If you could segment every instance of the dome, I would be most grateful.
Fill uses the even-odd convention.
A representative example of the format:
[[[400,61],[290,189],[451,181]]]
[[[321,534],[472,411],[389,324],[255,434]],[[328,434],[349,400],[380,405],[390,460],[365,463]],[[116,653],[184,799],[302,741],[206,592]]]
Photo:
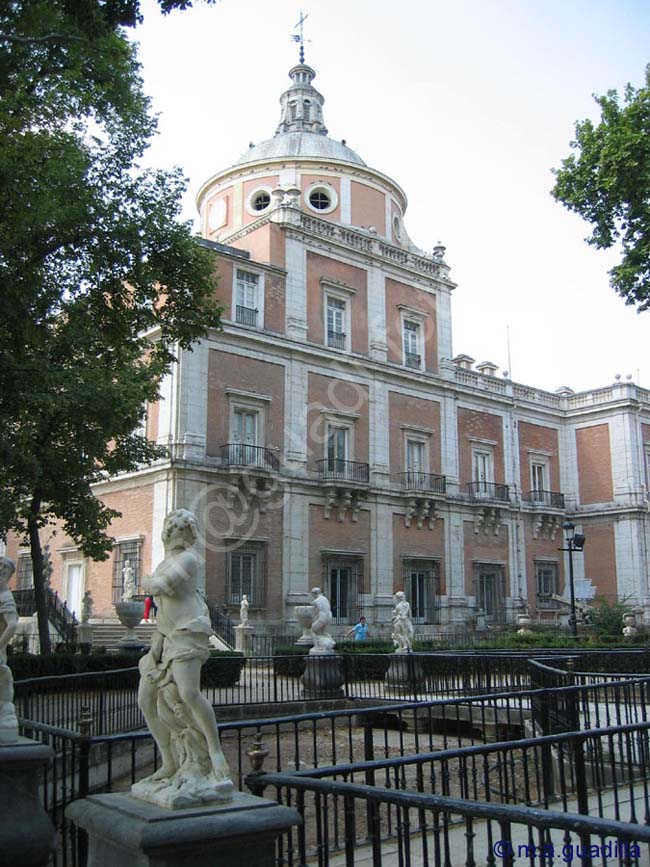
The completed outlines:
[[[367,165],[357,153],[342,143],[322,134],[303,131],[293,131],[277,134],[272,138],[253,146],[235,162],[235,166],[243,165],[257,161],[289,157],[302,157],[342,161],[363,166]]]

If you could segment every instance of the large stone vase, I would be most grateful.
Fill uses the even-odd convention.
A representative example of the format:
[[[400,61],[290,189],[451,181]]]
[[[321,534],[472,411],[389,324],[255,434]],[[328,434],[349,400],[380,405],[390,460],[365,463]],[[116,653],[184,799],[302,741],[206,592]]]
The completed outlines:
[[[313,645],[313,636],[311,632],[311,627],[314,616],[314,606],[310,604],[308,605],[295,606],[295,614],[299,624],[303,631],[301,635],[296,642],[296,645],[309,646]]]
[[[140,601],[129,600],[115,603],[115,609],[120,622],[125,628],[125,633],[119,643],[122,648],[141,648],[144,644],[138,637],[135,631],[135,627],[140,624],[144,613],[144,602]]]

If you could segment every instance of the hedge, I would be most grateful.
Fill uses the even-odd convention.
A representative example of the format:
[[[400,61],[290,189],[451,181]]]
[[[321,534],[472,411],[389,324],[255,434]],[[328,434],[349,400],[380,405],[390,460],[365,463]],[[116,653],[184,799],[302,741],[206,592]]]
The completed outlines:
[[[11,669],[16,683],[26,679],[53,677],[87,673],[108,672],[127,669],[121,672],[120,677],[111,679],[107,678],[103,688],[128,688],[136,686],[139,680],[138,662],[142,653],[121,653],[117,654],[95,653],[87,655],[58,652],[52,655],[42,656],[30,654],[14,653],[8,656],[8,664]],[[213,651],[202,668],[201,685],[205,688],[220,688],[233,686],[238,682],[245,663],[244,657],[240,654],[228,651]],[[60,681],[51,684],[53,690],[61,690]]]

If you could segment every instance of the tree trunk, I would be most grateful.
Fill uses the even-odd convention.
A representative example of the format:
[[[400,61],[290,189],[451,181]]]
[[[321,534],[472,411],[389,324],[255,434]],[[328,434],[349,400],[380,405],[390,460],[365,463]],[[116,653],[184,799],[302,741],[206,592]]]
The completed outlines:
[[[38,528],[38,518],[40,513],[41,499],[37,493],[33,499],[30,508],[30,514],[28,520],[28,530],[33,571],[34,592],[41,654],[52,654],[49,627],[49,622],[43,572],[43,557]]]

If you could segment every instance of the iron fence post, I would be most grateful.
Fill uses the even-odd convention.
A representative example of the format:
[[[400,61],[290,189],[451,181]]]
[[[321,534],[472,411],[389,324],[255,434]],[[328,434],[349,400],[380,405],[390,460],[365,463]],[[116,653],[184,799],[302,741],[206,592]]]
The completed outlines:
[[[80,799],[86,798],[89,794],[90,737],[90,733],[93,722],[91,710],[88,705],[83,705],[77,724],[79,732],[79,790],[78,794]],[[88,854],[88,836],[86,831],[79,828],[75,831],[77,835],[77,845],[78,867],[86,867]]]

